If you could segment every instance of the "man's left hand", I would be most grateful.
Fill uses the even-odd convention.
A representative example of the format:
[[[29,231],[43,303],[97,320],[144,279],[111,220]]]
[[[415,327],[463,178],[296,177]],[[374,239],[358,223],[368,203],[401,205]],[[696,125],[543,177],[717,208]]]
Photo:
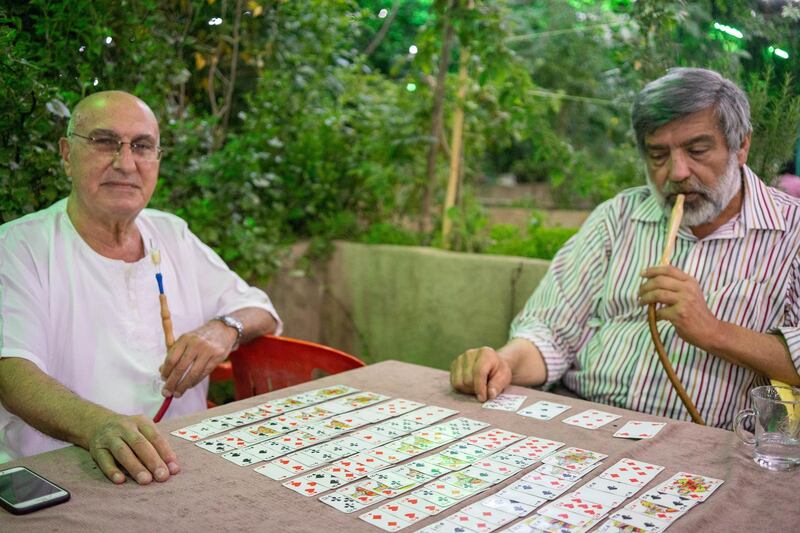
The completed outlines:
[[[697,281],[691,276],[672,266],[659,266],[646,269],[642,274],[645,279],[639,290],[639,304],[648,305],[652,303],[661,304],[656,310],[657,320],[667,320],[672,323],[680,337],[690,344],[701,348],[708,343],[719,325],[719,321],[710,311]]]
[[[166,359],[161,368],[161,377],[166,381],[161,393],[166,397],[171,396],[180,397],[185,391],[201,382],[208,375],[212,372],[217,365],[226,359],[237,337],[236,331],[217,320],[212,320],[204,325],[181,336],[167,353]]]

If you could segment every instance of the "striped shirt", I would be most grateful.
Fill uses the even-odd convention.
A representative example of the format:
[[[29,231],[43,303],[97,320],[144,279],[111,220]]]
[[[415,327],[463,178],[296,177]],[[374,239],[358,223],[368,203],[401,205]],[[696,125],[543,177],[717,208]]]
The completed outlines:
[[[644,306],[637,304],[642,269],[658,264],[665,242],[668,218],[645,186],[627,190],[598,207],[575,236],[558,252],[543,280],[511,325],[510,337],[529,339],[540,349],[546,363],[548,385],[562,379],[567,388],[589,400],[678,419],[691,419],[661,366],[651,340]],[[800,257],[800,201],[762,183],[746,165],[743,169],[744,199],[739,213],[709,236],[698,240],[688,229],[681,227],[670,263],[697,280],[711,312],[719,319],[762,333],[782,333],[796,368],[800,368]],[[674,370],[708,425],[731,429],[735,413],[749,406],[749,389],[769,382],[766,377],[706,352],[682,340],[668,321],[659,321],[658,328]]]

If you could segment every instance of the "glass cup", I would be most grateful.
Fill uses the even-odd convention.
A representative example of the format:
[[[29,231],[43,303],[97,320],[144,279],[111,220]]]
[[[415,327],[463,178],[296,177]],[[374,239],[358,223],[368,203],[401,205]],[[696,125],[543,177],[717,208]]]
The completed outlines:
[[[759,465],[770,470],[782,471],[789,470],[800,466],[800,388],[792,387],[761,386],[753,389],[749,392],[752,402],[752,408],[740,411],[736,416],[734,423],[734,431],[746,444],[753,446],[753,459]],[[751,433],[744,428],[745,420],[754,418],[755,433]]]

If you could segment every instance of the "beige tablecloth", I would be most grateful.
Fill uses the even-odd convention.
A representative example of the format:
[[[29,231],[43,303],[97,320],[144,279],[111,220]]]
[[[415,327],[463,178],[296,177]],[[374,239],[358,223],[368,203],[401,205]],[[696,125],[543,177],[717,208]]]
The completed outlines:
[[[612,434],[628,420],[667,420],[656,417],[513,386],[505,392],[528,395],[529,401],[548,399],[573,406],[570,411],[546,423],[503,411],[483,409],[474,398],[452,392],[447,373],[426,367],[389,361],[227,405],[190,417],[163,422],[159,426],[165,433],[215,414],[227,413],[264,402],[268,398],[277,398],[337,383],[459,410],[460,415],[482,420],[500,428],[556,440],[609,455],[603,464],[608,467],[624,456],[665,466],[665,470],[646,487],[652,488],[680,470],[722,479],[726,482],[709,499],[675,522],[670,531],[757,531],[800,532],[800,472],[782,473],[767,472],[753,463],[746,447],[731,432],[672,421],[652,440],[636,441],[612,438]],[[3,466],[25,465],[70,490],[72,501],[23,516],[13,516],[0,509],[0,531],[103,532],[132,531],[166,532],[183,531],[356,532],[380,533],[379,529],[357,519],[357,513],[346,515],[312,498],[306,498],[253,471],[253,467],[239,467],[188,442],[169,436],[183,471],[166,482],[140,486],[130,480],[118,487],[107,481],[84,450],[72,447],[27,458]],[[618,420],[594,431],[564,425],[559,419],[591,407],[623,415]],[[523,475],[519,474],[494,488],[403,531],[413,531],[497,490]],[[575,488],[594,477],[590,473]]]

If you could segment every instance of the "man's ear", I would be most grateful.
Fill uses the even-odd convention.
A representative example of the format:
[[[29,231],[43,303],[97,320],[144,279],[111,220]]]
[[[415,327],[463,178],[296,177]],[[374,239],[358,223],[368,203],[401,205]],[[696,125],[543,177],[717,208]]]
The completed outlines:
[[[740,148],[737,152],[737,157],[738,163],[740,167],[744,165],[747,162],[750,146],[751,137],[752,133],[747,133],[743,140]]]
[[[71,168],[70,159],[70,145],[68,139],[65,137],[61,137],[59,141],[59,149],[62,160],[62,164],[65,170],[66,175],[70,178],[70,166]]]

